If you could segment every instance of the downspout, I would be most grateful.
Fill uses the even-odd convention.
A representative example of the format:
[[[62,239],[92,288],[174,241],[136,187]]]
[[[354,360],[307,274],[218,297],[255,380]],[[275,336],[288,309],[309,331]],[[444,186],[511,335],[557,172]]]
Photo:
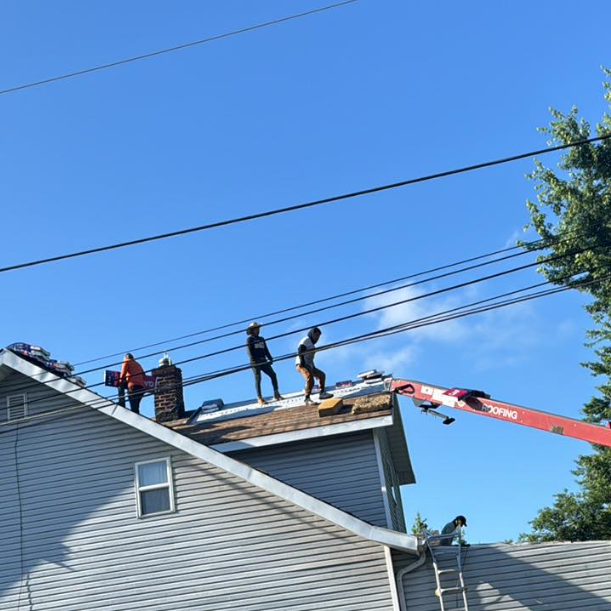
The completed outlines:
[[[426,560],[426,549],[419,556],[417,560],[398,571],[396,575],[396,583],[399,599],[399,603],[401,611],[407,611],[407,603],[405,597],[405,593],[403,585],[403,578],[406,574],[415,570],[424,564]]]

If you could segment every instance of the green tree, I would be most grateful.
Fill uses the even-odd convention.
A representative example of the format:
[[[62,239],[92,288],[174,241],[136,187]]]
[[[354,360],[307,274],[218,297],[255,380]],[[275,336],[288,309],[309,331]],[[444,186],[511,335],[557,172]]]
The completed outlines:
[[[425,518],[422,518],[421,513],[417,512],[414,519],[414,523],[411,528],[411,533],[414,535],[421,535],[424,530],[428,530],[429,528]]]
[[[542,262],[540,270],[547,279],[558,285],[570,284],[590,297],[586,308],[595,325],[589,332],[586,345],[594,349],[595,360],[582,364],[602,381],[597,388],[599,393],[584,406],[582,412],[586,420],[598,423],[611,420],[611,281],[608,277],[611,273],[611,138],[569,149],[563,154],[557,169],[553,170],[535,160],[535,171],[529,177],[536,182],[537,202],[527,201],[531,219],[530,224],[542,238],[551,241],[551,255],[563,257],[549,262]],[[557,495],[553,506],[542,509],[532,523],[533,533],[520,535],[522,540],[533,541],[610,539],[611,535],[611,447],[593,446],[592,454],[579,456],[574,472],[581,490],[576,493],[565,491]],[[578,109],[574,106],[567,115],[551,108],[552,122],[541,130],[549,136],[550,145],[564,144],[593,137],[590,124],[578,116]],[[596,127],[596,136],[611,135],[611,115],[606,111]],[[604,82],[605,100],[611,105],[611,82]],[[603,69],[607,78],[611,77],[611,70]],[[579,281],[568,280],[577,276]],[[589,250],[577,252],[585,247]]]

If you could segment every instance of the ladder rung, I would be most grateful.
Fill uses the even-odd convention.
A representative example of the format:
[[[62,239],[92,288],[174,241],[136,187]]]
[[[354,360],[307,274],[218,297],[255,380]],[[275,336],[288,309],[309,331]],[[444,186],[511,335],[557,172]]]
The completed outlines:
[[[466,590],[462,587],[461,586],[457,586],[457,587],[444,588],[440,588],[439,592],[440,591],[441,595],[454,593],[460,593]]]
[[[442,569],[437,571],[439,575],[450,574],[455,574],[459,572],[458,569]]]

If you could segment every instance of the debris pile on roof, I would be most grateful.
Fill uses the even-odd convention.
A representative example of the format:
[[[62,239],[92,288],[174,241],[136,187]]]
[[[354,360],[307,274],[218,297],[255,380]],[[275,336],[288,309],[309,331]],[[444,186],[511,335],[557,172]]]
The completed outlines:
[[[375,395],[373,396],[368,396],[358,397],[353,404],[352,411],[353,414],[361,414],[380,411],[386,407],[389,399],[383,395]]]

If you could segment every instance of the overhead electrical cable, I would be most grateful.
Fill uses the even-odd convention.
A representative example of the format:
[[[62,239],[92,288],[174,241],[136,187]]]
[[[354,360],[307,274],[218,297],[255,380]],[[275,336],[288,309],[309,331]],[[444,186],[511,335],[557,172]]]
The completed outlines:
[[[81,361],[74,364],[76,366],[84,365],[122,355],[128,352],[136,353],[146,349],[163,346],[163,350],[152,354],[159,354],[175,349],[168,345],[173,342],[194,337],[240,325],[244,325],[254,320],[263,320],[269,317],[282,314],[345,297],[373,290],[380,287],[392,285],[429,274],[441,271],[501,254],[525,248],[531,248],[525,253],[547,248],[552,244],[564,242],[564,236],[571,233],[579,234],[573,231],[567,231],[551,239],[545,237],[518,245],[497,250],[410,274],[341,293],[263,314],[255,315],[243,319],[156,342],[125,349],[121,351]],[[246,328],[241,328],[238,332],[244,332]],[[273,324],[270,322],[266,322],[263,326]],[[99,368],[105,368],[105,364]],[[138,358],[147,358],[142,356]]]
[[[386,304],[316,323],[317,326],[328,326],[398,306],[446,293],[501,277],[531,268],[540,264],[541,262],[536,261],[530,263],[505,270],[439,289]],[[238,350],[244,350],[244,344],[240,343],[232,346],[174,362],[175,365],[181,365],[226,354]],[[266,341],[272,341],[307,331],[312,325],[310,324],[304,327],[292,330],[268,337]],[[557,260],[583,252],[591,249],[585,246],[575,251],[547,258],[544,262]],[[104,386],[104,381],[85,386],[88,389]],[[153,369],[147,369],[144,373],[151,373]]]
[[[600,278],[574,282],[572,285],[552,288],[521,297],[509,299],[483,307],[471,307],[473,306],[552,283],[548,281],[539,283],[469,304],[395,325],[375,331],[355,336],[316,348],[315,352],[322,352],[353,344],[389,336],[470,316],[569,291],[574,288],[580,288],[611,279],[611,275]],[[65,414],[87,407],[98,409],[110,402],[119,407],[111,398],[98,395],[93,401],[72,405],[73,401],[65,408],[59,408],[52,411],[30,416],[14,421],[0,423],[0,427],[14,426],[27,422],[35,421],[30,426],[45,420],[52,420]],[[247,364],[223,369],[187,378],[181,386],[189,386],[250,370],[252,366]],[[295,358],[298,353],[292,352],[276,358],[275,362]]]
[[[0,90],[0,95],[7,94],[81,76],[167,54],[191,48],[216,41],[295,20],[355,3],[361,0],[347,0],[337,3],[280,18],[216,35],[147,53],[138,55],[80,70],[71,72],[24,84]]]
[[[512,299],[504,302],[470,310],[450,316],[437,318],[431,321],[417,324],[406,323],[358,336],[316,348],[315,352],[321,352],[352,344],[379,338],[445,322],[514,305],[535,299],[568,291],[576,287],[570,286],[568,287],[559,287],[542,291],[537,294]],[[215,372],[187,381],[183,386],[187,386],[223,377],[251,369],[251,364],[245,364],[225,371]],[[297,353],[290,353],[274,359],[275,362],[294,358]],[[580,287],[610,279],[611,275],[603,278],[581,283]]]
[[[0,273],[18,270],[109,251],[203,231],[237,224],[332,203],[344,201],[363,196],[377,193],[472,171],[499,165],[535,156],[584,145],[609,138],[611,134],[592,138],[520,154],[450,170],[377,186],[290,206],[265,211],[206,224],[108,245],[11,265],[0,268]]]
[[[269,326],[354,303],[415,286],[504,261],[533,252],[529,250],[522,250],[516,253],[442,274],[428,277],[412,283],[397,285],[399,281],[423,276],[431,272],[455,267],[465,262],[480,260],[497,254],[521,249],[522,245],[506,248],[453,263],[383,282],[304,304],[287,308],[278,312],[287,312],[296,310],[311,304],[324,303],[342,296],[368,291],[373,288],[391,285],[391,288],[373,293],[368,292],[360,297],[322,307],[266,322],[261,326]],[[171,341],[176,341],[185,337],[192,337],[206,333],[210,330],[201,331],[163,342],[152,343],[144,347],[163,345],[164,349],[146,354],[138,354],[137,359],[144,359],[168,352],[172,352],[232,336],[244,333],[245,328],[240,329],[210,337],[205,339],[175,346],[168,345]],[[97,371],[120,365],[123,361],[115,361],[91,368],[73,372],[71,376],[82,376]],[[131,348],[117,353],[77,363],[75,365],[85,364],[116,356],[138,352],[139,348]],[[245,322],[243,321],[212,328],[211,330],[221,329]],[[263,319],[275,313],[271,313],[257,317],[252,317],[245,320]],[[530,246],[543,240],[536,240],[527,244]]]
[[[556,255],[540,261],[512,268],[467,281],[459,284],[414,296],[387,304],[385,304],[333,319],[317,323],[317,326],[327,326],[384,310],[401,305],[446,293],[501,277],[531,268],[542,263],[557,260],[592,249],[588,247],[584,247],[575,251],[561,255]],[[175,362],[174,365],[182,365],[244,349],[243,343]],[[275,335],[266,339],[270,341],[294,335],[308,330],[312,325]],[[104,385],[104,382],[100,382],[83,387],[88,390]],[[64,394],[70,394],[78,391],[82,388],[77,388]],[[30,401],[30,403],[48,399],[45,397]],[[596,245],[597,248],[608,244]],[[147,374],[153,370],[146,370]]]
[[[500,258],[473,265],[405,284],[402,284],[337,303],[302,312],[266,322],[261,327],[266,327],[290,321],[314,314],[377,297],[455,275],[504,261],[524,255],[530,254],[530,251],[521,251]],[[177,346],[168,346],[162,350],[137,356],[140,359],[149,358],[165,352],[180,350],[244,333],[245,329],[239,329]],[[97,367],[80,371],[73,375],[82,375],[121,364],[122,361],[116,361]]]
[[[323,327],[353,319],[405,304],[440,295],[470,286],[479,284],[532,268],[541,264],[561,259],[590,250],[588,246],[569,253],[549,257],[541,261],[537,261],[490,274],[439,289],[378,306],[343,316],[316,323],[316,326]],[[229,348],[175,362],[176,365],[185,364],[237,350],[244,349],[244,345],[240,344]],[[268,337],[267,342],[306,331],[313,325],[309,325],[302,328]],[[609,245],[605,244],[596,246],[596,248]]]

